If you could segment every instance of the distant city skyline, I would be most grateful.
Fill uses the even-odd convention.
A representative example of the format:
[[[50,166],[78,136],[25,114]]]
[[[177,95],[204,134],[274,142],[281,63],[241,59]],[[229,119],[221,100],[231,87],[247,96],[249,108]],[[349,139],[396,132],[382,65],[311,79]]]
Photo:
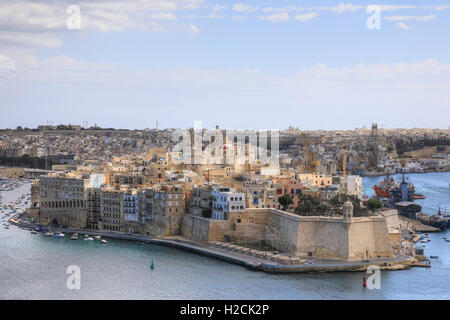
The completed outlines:
[[[79,126],[84,129],[96,127],[103,129],[128,130],[152,130],[157,129],[161,130],[174,129],[188,129],[193,128],[193,124],[183,127],[177,127],[173,126],[161,127],[156,125],[143,128],[122,127],[106,126],[102,126],[101,124],[88,122],[87,127],[85,123],[74,123],[66,122],[56,123],[50,122],[52,123],[41,123],[34,126],[26,126],[20,125],[9,127],[0,127],[0,130],[5,130],[9,129],[14,130],[18,128],[31,130],[36,129],[40,126],[60,126],[58,125],[67,126],[69,125],[74,126]],[[327,129],[321,128],[314,128],[310,129],[292,125],[288,125],[287,127],[273,128],[275,130],[280,130],[284,131],[292,128],[296,130],[305,131],[349,131],[365,129],[366,130],[372,130],[371,125],[375,123],[378,127],[378,130],[412,130],[416,129],[435,130],[450,130],[450,126],[446,128],[432,127],[386,127],[378,123],[374,122],[370,124],[357,126],[353,128],[331,128]],[[208,125],[203,125],[201,129],[213,129],[218,126],[222,130],[263,130],[268,128],[233,127],[230,128],[221,126],[218,122],[210,126]]]
[[[368,1],[337,2],[333,1],[264,1],[149,0],[93,1],[19,1],[0,0],[0,128],[35,127],[46,124],[50,119],[55,124],[97,124],[102,127],[133,129],[154,128],[157,120],[160,128],[188,128],[197,120],[202,121],[205,128],[219,127],[229,129],[285,129],[291,125],[306,130],[350,130],[377,123],[385,128],[433,128],[448,129],[450,124],[450,44],[447,40],[450,29],[450,5],[437,1],[413,0],[399,3],[383,2],[380,6],[380,29],[370,30],[366,24],[371,14],[367,12]],[[80,29],[74,19],[79,8]]]

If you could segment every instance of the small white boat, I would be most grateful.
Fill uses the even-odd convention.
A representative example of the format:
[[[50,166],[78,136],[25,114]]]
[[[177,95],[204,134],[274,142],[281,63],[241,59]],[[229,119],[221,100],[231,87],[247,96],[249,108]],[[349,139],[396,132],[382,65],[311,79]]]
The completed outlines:
[[[101,239],[101,236],[95,236],[96,241],[97,240]]]
[[[47,232],[43,235],[48,236],[53,236],[53,233],[51,232]]]
[[[101,239],[101,243],[105,244],[108,243],[107,241],[103,239],[102,241]]]
[[[95,239],[91,237],[88,237],[83,240],[88,241],[92,241]]]
[[[37,234],[37,231],[33,230],[32,229],[31,234]]]
[[[56,233],[55,237],[60,238],[64,238],[65,237],[64,233],[61,232],[57,234]]]

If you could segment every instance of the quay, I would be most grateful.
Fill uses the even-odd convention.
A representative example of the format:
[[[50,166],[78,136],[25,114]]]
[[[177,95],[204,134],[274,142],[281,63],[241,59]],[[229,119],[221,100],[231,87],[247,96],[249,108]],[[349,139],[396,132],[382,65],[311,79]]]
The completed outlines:
[[[163,238],[151,238],[146,236],[119,232],[102,232],[90,230],[67,228],[51,228],[51,232],[78,233],[79,235],[100,236],[105,238],[139,242],[157,245],[163,245],[207,256],[246,267],[253,270],[271,273],[312,273],[362,271],[366,270],[369,266],[376,265],[382,270],[401,270],[408,269],[413,266],[426,266],[421,264],[412,257],[398,254],[393,258],[383,258],[358,261],[350,261],[330,260],[314,258],[308,258],[309,263],[301,264],[284,264],[270,260],[268,257],[258,256],[254,256],[234,251],[226,250],[210,244],[205,244],[192,241],[179,236],[174,236]],[[19,220],[15,216],[9,219],[9,223],[20,227],[31,228],[37,228],[37,225]]]
[[[399,219],[403,222],[411,226],[412,229],[417,233],[426,233],[437,232],[441,232],[443,231],[438,228],[437,228],[423,224],[419,220],[410,218],[400,215],[399,214]]]

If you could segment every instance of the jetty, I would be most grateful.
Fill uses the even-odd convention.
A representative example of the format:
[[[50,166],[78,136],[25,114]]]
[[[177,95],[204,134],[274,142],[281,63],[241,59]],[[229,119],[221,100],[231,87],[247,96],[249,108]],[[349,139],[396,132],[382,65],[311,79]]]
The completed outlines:
[[[409,225],[410,225],[411,229],[417,233],[424,233],[439,232],[443,231],[438,228],[426,225],[420,222],[421,221],[400,215],[399,214],[399,219],[403,222]]]

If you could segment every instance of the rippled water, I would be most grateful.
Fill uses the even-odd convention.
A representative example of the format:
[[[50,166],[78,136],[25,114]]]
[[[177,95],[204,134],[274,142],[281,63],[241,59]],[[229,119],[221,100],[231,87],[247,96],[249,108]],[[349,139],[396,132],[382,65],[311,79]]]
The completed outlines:
[[[440,259],[432,260],[432,268],[428,269],[419,268],[403,271],[382,271],[381,290],[370,290],[362,287],[362,273],[294,274],[270,274],[254,271],[218,260],[166,247],[123,241],[108,240],[108,244],[102,245],[96,241],[70,240],[59,240],[39,234],[34,235],[29,232],[12,226],[8,231],[1,226],[0,231],[0,299],[450,299],[450,244],[443,241],[442,234],[430,234],[431,241],[425,249],[426,255],[438,255]],[[427,189],[417,191],[425,193],[429,190],[437,190],[438,196],[425,199],[430,209],[438,207],[431,199],[440,199],[442,205],[446,204],[450,209],[449,198],[450,190],[441,187],[449,177],[449,173],[420,175],[420,181],[412,180]],[[66,268],[70,265],[78,265],[81,269],[81,290],[69,290],[66,286],[67,275]],[[8,203],[24,192],[30,186],[25,186],[14,192],[3,193],[4,203]],[[151,259],[155,261],[155,270],[150,269]],[[373,181],[365,179],[364,184],[369,186]]]

